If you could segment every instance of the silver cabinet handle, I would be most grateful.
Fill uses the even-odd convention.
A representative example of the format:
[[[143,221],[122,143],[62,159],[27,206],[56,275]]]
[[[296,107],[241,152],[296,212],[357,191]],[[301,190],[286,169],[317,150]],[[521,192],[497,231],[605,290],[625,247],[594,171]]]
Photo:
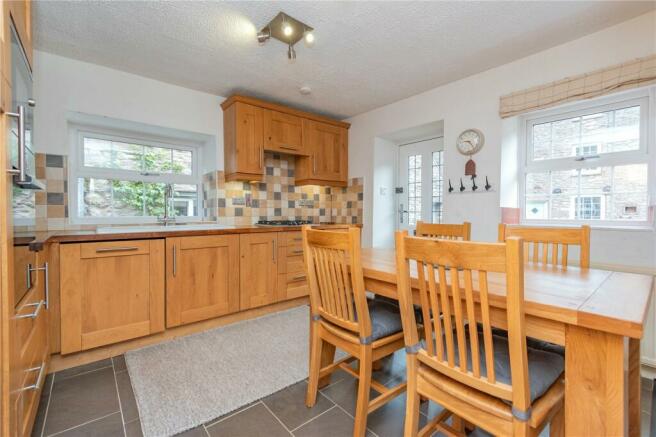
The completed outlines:
[[[302,249],[300,250],[296,250],[292,251],[292,254],[296,255],[303,254],[303,250]]]
[[[34,384],[24,387],[19,391],[37,390],[41,389],[43,385],[45,374],[46,362],[44,361],[41,366],[32,368],[26,370],[26,372],[30,372],[39,371],[37,378]]]
[[[317,171],[316,170],[316,155],[314,154],[312,155],[313,169],[313,175],[316,175]]]
[[[30,272],[44,271],[44,277],[45,285],[44,283],[45,305],[46,309],[50,308],[49,307],[49,266],[46,261],[42,267],[32,268],[31,264],[28,264],[28,281],[31,280]],[[31,286],[27,288],[31,288]]]
[[[275,264],[276,260],[276,241],[275,237],[272,241],[272,260]]]
[[[278,146],[282,149],[292,150],[296,150],[296,147],[293,146],[283,145]]]
[[[122,251],[135,251],[139,249],[138,247],[108,247],[106,248],[100,248],[96,249],[96,253],[119,252]]]
[[[177,246],[173,245],[172,252],[172,269],[173,277],[177,276],[176,275],[177,269],[177,254],[176,247]]]
[[[40,312],[42,307],[45,305],[45,302],[46,301],[42,300],[37,303],[32,303],[24,305],[24,307],[36,307],[36,308],[32,313],[26,314],[16,315],[15,318],[18,319],[24,319],[29,318],[36,319],[38,316]]]
[[[31,274],[34,270],[31,263],[28,263],[26,267],[26,286],[27,290],[31,289],[32,287],[32,283]]]
[[[18,169],[8,169],[7,171],[16,175],[16,183],[25,183],[29,182],[26,173],[26,157],[25,134],[25,109],[23,105],[18,105],[17,112],[7,112],[6,115],[17,118],[18,124]]]
[[[297,276],[293,278],[292,277],[292,281],[297,281],[304,280],[306,279],[306,275],[299,275],[301,276]]]

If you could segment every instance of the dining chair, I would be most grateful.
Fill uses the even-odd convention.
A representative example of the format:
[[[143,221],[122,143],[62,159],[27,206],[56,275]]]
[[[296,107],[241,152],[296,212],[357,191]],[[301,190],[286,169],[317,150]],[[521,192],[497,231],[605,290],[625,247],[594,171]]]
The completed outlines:
[[[511,237],[521,237],[524,241],[524,258],[525,262],[559,265],[563,267],[568,267],[568,246],[580,246],[580,256],[579,265],[583,268],[589,268],[590,262],[590,227],[586,225],[578,227],[541,227],[499,224],[498,235],[498,241],[502,242]]]
[[[360,228],[352,227],[345,231],[313,230],[307,225],[302,229],[305,264],[309,283],[311,320],[309,374],[306,403],[309,408],[316,403],[319,380],[339,368],[359,379],[353,435],[357,437],[365,436],[367,415],[405,391],[405,381],[390,389],[372,378],[372,362],[385,357],[404,347],[403,332],[398,306],[382,301],[366,299],[361,261]],[[322,350],[326,342],[348,353],[347,357],[321,368]],[[375,398],[370,399],[370,388],[379,393]],[[349,364],[358,359],[358,367],[355,371]]]
[[[407,401],[404,433],[405,437],[430,435],[436,430],[453,435],[464,435],[463,423],[470,423],[494,435],[537,436],[550,421],[550,436],[563,436],[564,360],[560,355],[527,347],[525,332],[522,240],[515,237],[508,238],[506,243],[480,243],[440,240],[409,236],[404,232],[396,232],[397,283],[407,354]],[[505,274],[505,310],[490,307],[490,299],[500,299],[496,288],[492,297],[489,288],[488,271]],[[419,430],[419,396],[438,402],[445,409]],[[413,302],[419,302],[425,319],[432,322],[423,324],[423,341],[418,335]],[[500,317],[507,319],[508,338],[492,334],[492,322]],[[442,315],[430,319],[429,313]],[[452,425],[445,423],[453,415]],[[413,299],[413,287],[418,291]],[[496,276],[493,283],[498,284]]]
[[[471,237],[471,223],[467,222],[463,222],[462,224],[452,224],[430,223],[419,221],[416,224],[415,235],[417,236],[443,239],[447,239],[469,241]]]

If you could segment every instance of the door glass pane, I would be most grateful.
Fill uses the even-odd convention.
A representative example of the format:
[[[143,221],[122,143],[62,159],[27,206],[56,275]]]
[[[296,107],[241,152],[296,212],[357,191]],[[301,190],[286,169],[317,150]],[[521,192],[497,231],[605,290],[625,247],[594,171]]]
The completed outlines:
[[[422,155],[416,155],[408,156],[408,222],[410,226],[415,226],[417,221],[421,219],[421,207],[422,195],[421,191],[422,165]]]
[[[442,204],[443,182],[443,151],[432,152],[432,223],[442,223]]]

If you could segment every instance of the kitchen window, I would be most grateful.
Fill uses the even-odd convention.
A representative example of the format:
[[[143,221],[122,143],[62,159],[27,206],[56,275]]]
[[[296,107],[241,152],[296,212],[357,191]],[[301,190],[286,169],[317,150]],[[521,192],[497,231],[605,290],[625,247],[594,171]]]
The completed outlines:
[[[525,134],[525,147],[520,148],[520,162],[525,163],[520,170],[520,191],[523,222],[550,224],[585,224],[616,226],[649,226],[650,184],[650,156],[647,149],[649,110],[649,95],[644,91],[639,94],[633,94],[631,98],[621,97],[607,98],[577,106],[547,111],[521,119]]]
[[[93,132],[77,131],[75,162],[69,182],[72,186],[70,190],[71,207],[75,221],[88,223],[127,222],[149,222],[164,214],[166,186],[170,184],[173,190],[170,214],[187,219],[199,218],[199,200],[198,149],[191,146]]]

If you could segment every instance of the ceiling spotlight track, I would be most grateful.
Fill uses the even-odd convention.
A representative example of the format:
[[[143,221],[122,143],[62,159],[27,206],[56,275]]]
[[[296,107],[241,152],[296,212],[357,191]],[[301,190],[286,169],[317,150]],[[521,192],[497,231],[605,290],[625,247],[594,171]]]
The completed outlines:
[[[290,61],[296,60],[296,53],[294,47],[295,44],[302,39],[307,47],[313,47],[315,40],[313,31],[314,29],[306,24],[299,21],[280,11],[265,27],[263,27],[257,35],[258,42],[262,45],[272,38],[276,39],[284,43],[288,46],[287,56]]]

